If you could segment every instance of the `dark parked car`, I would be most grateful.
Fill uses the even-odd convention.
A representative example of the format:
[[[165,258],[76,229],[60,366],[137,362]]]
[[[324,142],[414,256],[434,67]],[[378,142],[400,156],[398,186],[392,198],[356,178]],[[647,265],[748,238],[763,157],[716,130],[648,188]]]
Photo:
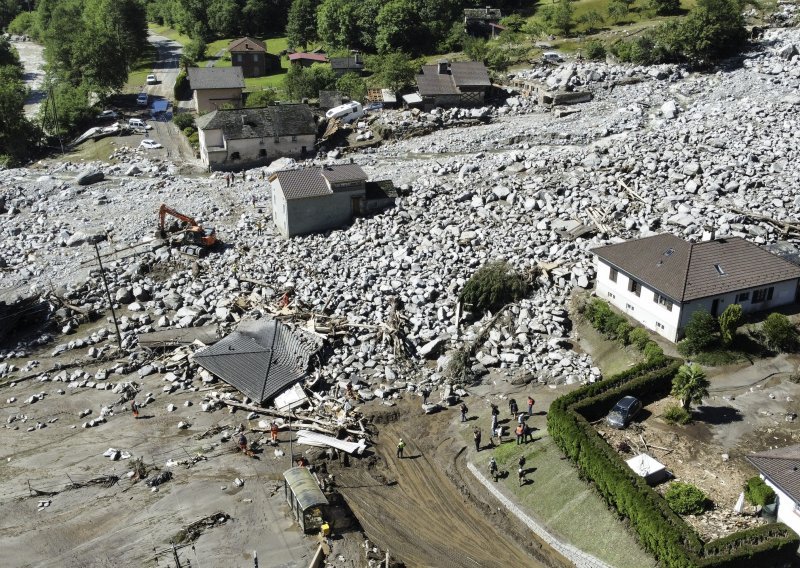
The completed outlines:
[[[642,404],[640,400],[632,396],[625,396],[612,408],[606,418],[606,422],[612,427],[621,429],[626,427],[630,422],[642,409]]]

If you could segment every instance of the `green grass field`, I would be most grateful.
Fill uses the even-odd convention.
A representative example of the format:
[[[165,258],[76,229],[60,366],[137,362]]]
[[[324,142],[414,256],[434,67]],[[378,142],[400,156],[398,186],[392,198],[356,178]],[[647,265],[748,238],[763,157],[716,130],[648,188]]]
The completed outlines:
[[[154,64],[157,58],[157,52],[154,46],[148,44],[148,47],[130,71],[127,82],[123,88],[123,92],[129,93],[134,92],[138,92],[141,87],[146,84],[146,76],[152,72]]]
[[[615,568],[651,568],[656,566],[656,560],[642,550],[635,538],[607,506],[592,487],[580,479],[571,462],[565,459],[545,430],[534,431],[534,442],[517,446],[514,436],[506,437],[504,443],[492,450],[484,450],[472,458],[476,466],[488,476],[488,462],[490,457],[494,456],[501,471],[509,471],[508,476],[498,482],[521,508],[545,526],[552,533],[582,550],[599,558]],[[526,469],[536,469],[527,475],[528,483],[520,488],[517,476],[517,461],[522,454],[526,457]],[[487,423],[489,418],[487,411],[479,417],[479,423]],[[471,430],[466,429],[465,443],[471,444]]]

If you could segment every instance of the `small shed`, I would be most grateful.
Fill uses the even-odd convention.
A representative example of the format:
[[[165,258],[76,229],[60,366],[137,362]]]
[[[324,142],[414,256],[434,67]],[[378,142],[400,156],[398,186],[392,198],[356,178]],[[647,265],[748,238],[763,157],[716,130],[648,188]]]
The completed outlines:
[[[293,513],[303,532],[307,533],[319,530],[325,522],[324,518],[329,502],[312,475],[306,467],[294,467],[284,472],[284,483],[285,497]]]
[[[669,476],[665,466],[647,454],[640,454],[626,461],[629,467],[637,474],[644,478],[648,485],[655,485],[665,480]]]

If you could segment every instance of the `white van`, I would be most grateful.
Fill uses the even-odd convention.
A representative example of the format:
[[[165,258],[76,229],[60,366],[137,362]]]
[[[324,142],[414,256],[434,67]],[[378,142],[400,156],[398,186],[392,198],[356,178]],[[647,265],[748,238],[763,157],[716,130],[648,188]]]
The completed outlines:
[[[326,118],[329,120],[338,119],[345,123],[351,122],[363,116],[364,115],[364,111],[360,102],[352,101],[333,108],[326,112]]]
[[[148,125],[142,120],[137,118],[130,118],[128,121],[128,127],[136,129],[149,129]]]

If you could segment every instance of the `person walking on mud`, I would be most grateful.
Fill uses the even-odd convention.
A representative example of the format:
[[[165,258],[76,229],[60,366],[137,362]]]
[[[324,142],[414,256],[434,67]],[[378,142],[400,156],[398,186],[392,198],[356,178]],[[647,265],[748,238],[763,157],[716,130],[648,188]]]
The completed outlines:
[[[515,431],[517,445],[523,444],[524,428],[523,424],[518,424]]]
[[[528,396],[527,400],[527,404],[528,410],[527,412],[529,416],[532,416],[532,410],[535,400],[531,397],[533,396]]]
[[[270,428],[271,434],[271,441],[272,445],[277,445],[278,443],[278,437],[279,429],[277,424],[274,420],[271,424]]]
[[[491,407],[491,431],[496,430],[498,424],[499,410],[496,405],[492,404]]]
[[[480,452],[481,436],[481,431],[480,429],[476,427],[473,434],[475,445],[476,451]]]
[[[402,459],[403,457],[403,452],[405,447],[405,443],[401,437],[397,445],[397,453],[396,451],[397,458]]]
[[[498,480],[499,473],[497,464],[494,457],[491,457],[489,464],[489,470],[490,474],[495,482],[499,481]]]
[[[461,421],[462,423],[467,421],[467,417],[468,409],[465,403],[460,404]]]
[[[518,410],[518,406],[516,400],[513,398],[509,400],[509,409],[512,419],[517,416]]]
[[[131,403],[131,408],[134,419],[138,419],[139,415],[139,406],[135,400],[134,399]]]

